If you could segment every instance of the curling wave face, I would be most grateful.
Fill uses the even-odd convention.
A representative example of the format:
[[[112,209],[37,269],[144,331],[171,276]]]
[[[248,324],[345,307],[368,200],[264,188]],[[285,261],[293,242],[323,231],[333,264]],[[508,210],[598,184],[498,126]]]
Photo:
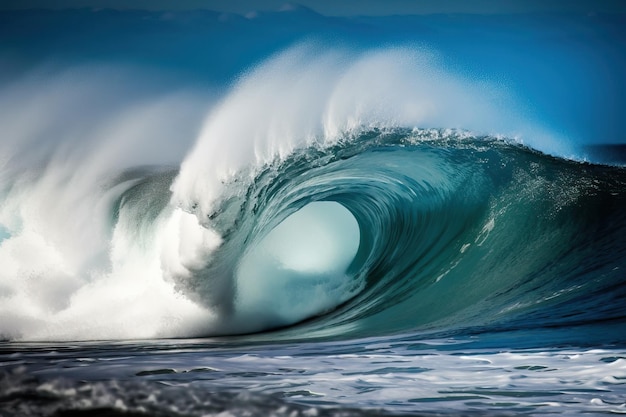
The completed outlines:
[[[518,145],[484,137],[478,138],[451,131],[394,130],[365,132],[357,138],[328,149],[309,148],[261,171],[252,182],[236,181],[229,185],[232,195],[208,222],[228,235],[208,273],[200,274],[189,280],[195,292],[214,277],[214,268],[231,271],[231,320],[224,318],[224,332],[234,328],[247,333],[296,323],[320,314],[325,315],[283,332],[285,337],[377,335],[403,331],[462,332],[472,329],[561,326],[623,319],[623,286],[626,173],[621,168],[584,164],[551,157]],[[313,300],[317,307],[307,309],[305,300]]]

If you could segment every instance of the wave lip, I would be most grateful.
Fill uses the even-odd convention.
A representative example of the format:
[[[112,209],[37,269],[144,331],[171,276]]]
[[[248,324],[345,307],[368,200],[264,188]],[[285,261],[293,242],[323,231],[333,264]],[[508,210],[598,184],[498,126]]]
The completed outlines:
[[[349,136],[375,129],[416,127],[463,129],[483,134],[516,137],[543,151],[562,155],[570,153],[567,145],[523,117],[523,113],[501,89],[461,77],[445,70],[434,52],[415,48],[386,48],[361,52],[346,50],[329,50],[322,45],[310,43],[298,45],[276,55],[244,75],[229,94],[208,116],[196,143],[181,165],[180,173],[172,187],[172,202],[186,211],[197,214],[201,223],[216,212],[215,202],[225,193],[224,184],[237,173],[272,163],[276,158],[284,159],[293,153],[310,146],[328,147]]]

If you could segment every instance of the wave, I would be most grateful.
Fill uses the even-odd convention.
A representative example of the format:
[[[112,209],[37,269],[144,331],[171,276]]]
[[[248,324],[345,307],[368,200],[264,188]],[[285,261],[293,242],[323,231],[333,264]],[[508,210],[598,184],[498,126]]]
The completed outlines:
[[[234,88],[211,112],[200,129],[201,99],[190,94],[135,98],[117,113],[118,102],[93,112],[93,121],[58,127],[57,122],[72,117],[53,113],[41,94],[55,104],[61,96],[76,108],[102,90],[95,89],[76,99],[47,80],[29,95],[24,84],[15,88],[5,101],[8,137],[0,172],[0,260],[1,334],[6,338],[27,340],[180,337],[256,333],[283,328],[262,338],[354,337],[408,332],[451,332],[557,326],[624,320],[624,287],[626,176],[624,169],[562,159],[571,152],[566,142],[555,140],[514,113],[497,90],[462,80],[440,69],[431,53],[392,48],[361,54],[320,51],[309,45],[290,49],[244,75]],[[512,138],[514,129],[525,131],[524,146]],[[186,156],[189,140],[199,130],[197,141]],[[26,130],[24,120],[38,120],[44,119]],[[22,103],[41,103],[38,111]]]
[[[477,327],[492,328],[561,326],[623,319],[623,283],[626,173],[622,169],[563,160],[493,138],[468,136],[462,132],[435,130],[392,129],[370,131],[327,149],[309,148],[263,170],[251,181],[239,178],[228,184],[231,193],[205,221],[226,238],[209,269],[187,281],[195,293],[215,293],[209,284],[218,270],[227,271],[230,295],[223,322],[221,331],[253,332],[297,323],[315,316],[323,316],[284,332],[287,337],[346,335],[375,335],[411,331],[463,331]]]

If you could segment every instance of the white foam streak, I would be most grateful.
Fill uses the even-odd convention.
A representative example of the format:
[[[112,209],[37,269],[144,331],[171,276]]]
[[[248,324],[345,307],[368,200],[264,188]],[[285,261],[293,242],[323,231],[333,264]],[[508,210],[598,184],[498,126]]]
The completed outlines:
[[[145,94],[132,88],[132,81],[139,75],[126,71],[99,71],[91,67],[59,73],[30,75],[3,89],[0,100],[0,125],[2,129],[0,172],[0,223],[8,236],[0,236],[0,335],[30,340],[55,339],[131,338],[178,335],[194,326],[194,317],[205,321],[207,313],[179,295],[162,274],[157,244],[140,248],[139,242],[128,240],[133,234],[117,229],[112,231],[111,209],[123,186],[111,189],[104,186],[123,169],[146,164],[178,163],[198,127],[198,118],[203,112],[202,99],[187,93]],[[172,327],[172,320],[184,322]]]

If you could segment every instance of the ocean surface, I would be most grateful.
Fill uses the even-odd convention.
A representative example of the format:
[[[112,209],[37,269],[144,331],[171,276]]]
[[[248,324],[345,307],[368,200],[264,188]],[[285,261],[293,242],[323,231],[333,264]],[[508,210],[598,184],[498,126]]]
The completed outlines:
[[[0,416],[415,416],[626,415],[626,148],[617,125],[623,110],[623,16],[509,17],[449,16],[342,19],[325,17],[300,7],[243,17],[204,12],[175,13],[92,11],[2,12],[0,118]],[[521,71],[518,57],[555,57],[552,76],[533,63]],[[468,33],[494,42],[457,57]],[[590,77],[582,67],[567,73],[568,64],[578,60],[614,76]],[[484,51],[515,49],[496,63]],[[582,118],[583,104],[605,103]],[[70,35],[76,26],[87,32],[79,41]],[[195,55],[206,38],[206,58]],[[343,40],[329,47],[327,36]],[[589,64],[585,54],[600,54]]]

